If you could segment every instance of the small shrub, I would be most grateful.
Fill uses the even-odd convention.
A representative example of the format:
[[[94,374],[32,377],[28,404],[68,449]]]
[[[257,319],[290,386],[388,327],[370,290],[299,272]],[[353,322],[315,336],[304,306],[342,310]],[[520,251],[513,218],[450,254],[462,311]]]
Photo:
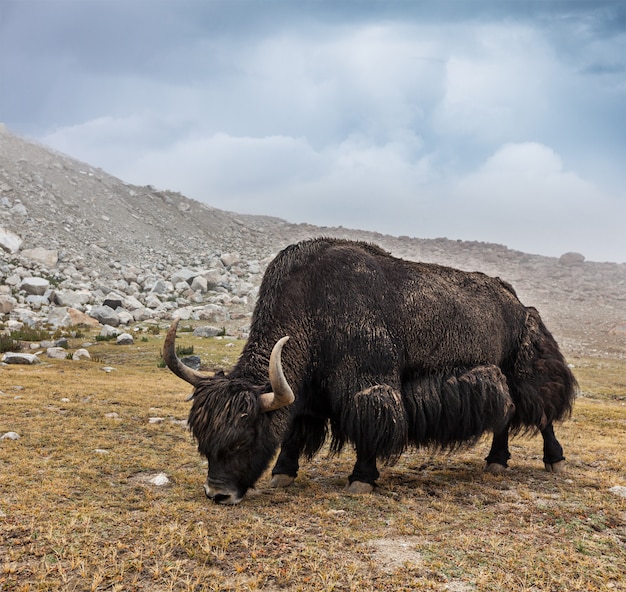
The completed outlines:
[[[16,331],[11,332],[10,336],[14,339],[20,341],[40,341],[45,340],[50,338],[50,334],[49,331],[42,329],[37,329],[25,326],[21,329]]]
[[[12,352],[19,351],[20,347],[19,342],[14,339],[10,336],[4,335],[0,335],[0,353],[8,352]]]
[[[194,345],[186,347],[182,346],[176,346],[176,353],[178,357],[181,357],[191,355],[194,353]]]

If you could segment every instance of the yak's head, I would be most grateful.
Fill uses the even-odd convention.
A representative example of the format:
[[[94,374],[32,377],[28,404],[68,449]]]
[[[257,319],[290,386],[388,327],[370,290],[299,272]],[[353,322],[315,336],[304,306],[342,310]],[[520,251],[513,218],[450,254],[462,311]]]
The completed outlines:
[[[172,323],[165,340],[163,353],[166,364],[176,375],[193,385],[192,404],[189,417],[189,425],[198,443],[198,451],[208,459],[208,474],[205,489],[206,495],[217,503],[234,504],[238,503],[266,469],[280,442],[278,432],[272,424],[273,412],[292,403],[296,399],[284,376],[281,363],[281,350],[288,337],[284,337],[275,344],[270,357],[268,370],[271,393],[262,385],[256,385],[244,377],[230,377],[221,373],[214,376],[205,375],[188,367],[176,356],[174,343],[178,319]]]

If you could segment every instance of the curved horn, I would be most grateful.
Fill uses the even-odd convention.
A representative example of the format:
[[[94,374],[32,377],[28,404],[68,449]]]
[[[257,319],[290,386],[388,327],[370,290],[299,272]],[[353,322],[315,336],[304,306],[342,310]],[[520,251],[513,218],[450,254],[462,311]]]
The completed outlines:
[[[282,367],[281,356],[282,349],[289,337],[285,336],[275,344],[271,353],[269,365],[269,377],[273,392],[261,394],[259,398],[259,403],[261,411],[265,413],[292,404],[295,400],[295,396],[284,375]]]
[[[206,379],[206,376],[185,365],[177,356],[175,350],[175,340],[177,327],[180,319],[176,318],[172,323],[165,338],[163,349],[163,357],[168,368],[179,377],[196,387],[202,380]]]

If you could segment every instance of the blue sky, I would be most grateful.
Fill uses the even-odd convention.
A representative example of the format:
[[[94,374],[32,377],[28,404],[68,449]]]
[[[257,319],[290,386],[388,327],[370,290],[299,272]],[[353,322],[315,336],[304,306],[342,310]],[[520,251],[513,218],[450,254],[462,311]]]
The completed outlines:
[[[626,262],[626,1],[443,0],[438,2],[398,1],[300,1],[0,0],[0,119],[13,132],[39,141],[133,183],[174,190],[218,208],[239,212],[273,215],[295,222],[366,229],[389,234],[496,242],[526,252],[555,256],[577,250],[591,260]]]

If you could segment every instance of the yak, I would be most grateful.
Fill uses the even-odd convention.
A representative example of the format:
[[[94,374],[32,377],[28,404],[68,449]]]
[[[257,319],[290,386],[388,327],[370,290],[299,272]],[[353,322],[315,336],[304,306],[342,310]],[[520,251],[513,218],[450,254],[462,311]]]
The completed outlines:
[[[300,456],[311,458],[331,435],[330,450],[338,454],[348,442],[356,451],[356,461],[347,486],[350,492],[371,492],[379,476],[376,462],[394,463],[407,448],[428,446],[447,449],[475,443],[488,431],[494,435],[485,470],[495,472],[506,469],[509,458],[508,436],[522,431],[540,432],[543,438],[543,460],[547,471],[562,472],[564,454],[552,426],[570,415],[578,386],[557,344],[534,308],[523,306],[510,284],[484,274],[397,258],[372,243],[317,237],[284,248],[268,266],[261,283],[247,341],[232,372],[210,375],[185,367],[174,351],[177,320],[172,323],[164,342],[164,358],[169,369],[194,387],[188,423],[202,455],[209,460],[205,494],[217,503],[237,504],[262,475],[280,446],[270,485],[275,487],[291,485],[298,473]]]

